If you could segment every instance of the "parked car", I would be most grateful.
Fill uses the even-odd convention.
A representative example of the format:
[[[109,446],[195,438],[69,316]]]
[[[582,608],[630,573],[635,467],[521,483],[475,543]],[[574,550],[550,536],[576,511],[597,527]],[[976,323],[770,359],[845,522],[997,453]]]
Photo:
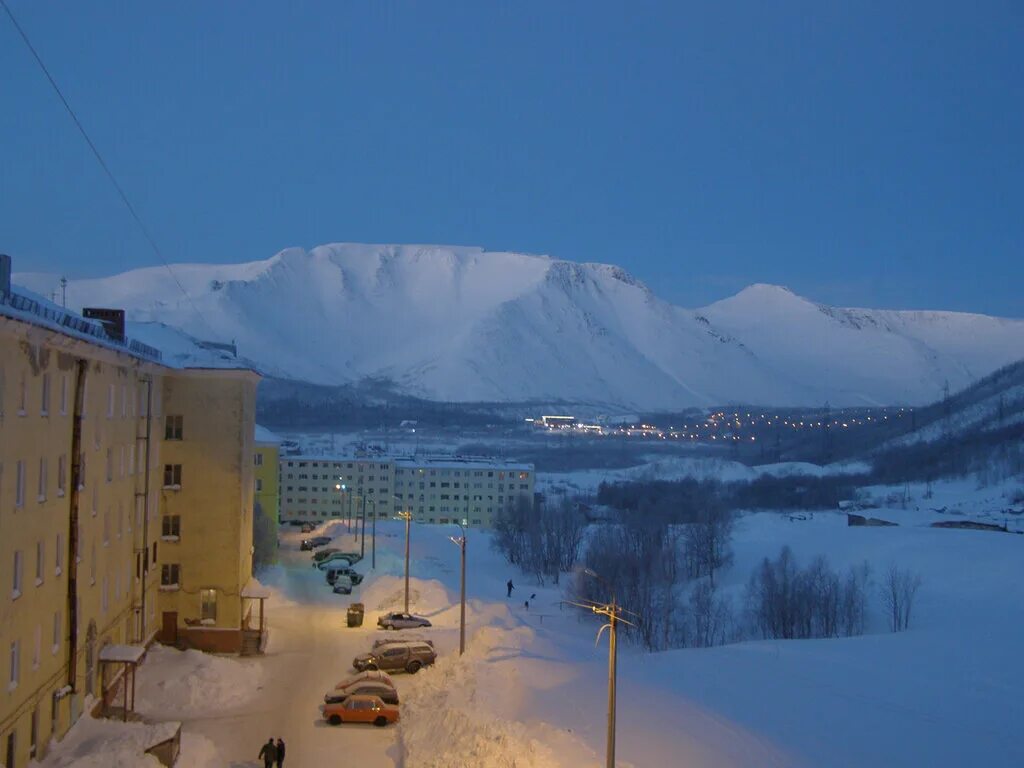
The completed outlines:
[[[416,634],[403,633],[401,636],[393,636],[379,638],[375,639],[371,648],[375,650],[385,645],[389,645],[397,643],[410,642],[416,641],[425,643],[433,647],[434,644],[432,640]]]
[[[336,684],[335,690],[342,690],[366,681],[372,681],[388,685],[394,688],[394,683],[391,677],[386,672],[378,670],[367,670],[355,674],[343,680]]]
[[[332,583],[340,576],[346,576],[355,585],[359,585],[363,580],[363,575],[355,571],[344,561],[331,561],[331,567],[324,569],[328,583]]]
[[[351,594],[354,584],[347,576],[339,576],[331,583],[335,594]]]
[[[402,612],[394,612],[381,615],[378,619],[378,626],[387,629],[401,629],[421,627],[432,627],[431,622],[426,618]]]
[[[331,538],[326,536],[320,536],[302,540],[300,547],[301,550],[310,550],[327,545],[331,540]]]
[[[353,667],[358,671],[370,669],[378,669],[388,671],[405,671],[411,674],[415,673],[424,666],[432,665],[436,659],[436,653],[431,645],[420,641],[407,642],[409,643],[398,642],[382,646],[376,650],[356,656],[353,662]]]
[[[322,709],[325,720],[332,725],[337,725],[348,722],[357,723],[371,723],[380,727],[399,721],[399,711],[397,706],[386,704],[378,696],[368,695],[354,695],[348,697],[344,702],[336,704],[325,704]]]
[[[330,567],[340,565],[345,567],[349,566],[353,563],[345,553],[336,552],[323,559],[319,562],[313,564],[312,566],[321,570],[326,570]]]
[[[326,693],[324,699],[325,704],[335,704],[344,702],[347,698],[353,695],[371,695],[378,696],[384,703],[397,706],[399,702],[399,696],[394,687],[380,682],[366,681],[342,690],[331,690]]]
[[[312,561],[315,563],[319,563],[331,555],[340,552],[340,548],[334,547],[324,547],[315,552],[312,556]]]

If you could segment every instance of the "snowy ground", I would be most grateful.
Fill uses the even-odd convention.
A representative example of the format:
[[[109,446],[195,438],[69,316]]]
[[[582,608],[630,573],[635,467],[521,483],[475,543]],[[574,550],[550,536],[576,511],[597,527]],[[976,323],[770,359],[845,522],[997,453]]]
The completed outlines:
[[[907,511],[887,508],[882,516],[912,524],[886,528],[849,528],[843,515],[823,511],[800,521],[765,513],[743,516],[735,538],[735,565],[721,576],[722,589],[738,598],[754,564],[788,543],[802,564],[822,553],[839,569],[867,559],[878,576],[893,561],[920,572],[924,580],[909,633],[887,633],[877,600],[868,636],[833,640],[747,642],[723,647],[648,654],[627,645],[621,648],[619,674],[618,764],[622,766],[700,766],[704,768],[783,766],[1018,766],[1024,764],[1024,748],[1016,732],[1024,717],[1024,660],[1018,646],[1024,631],[1024,536],[988,532],[930,529]],[[298,552],[299,533],[285,527],[280,562],[259,576],[275,595],[267,602],[271,636],[266,657],[241,659],[155,649],[139,673],[139,710],[149,718],[183,722],[183,764],[191,768],[256,767],[259,747],[269,736],[285,738],[291,766],[329,765],[340,759],[359,766],[544,768],[595,767],[604,764],[606,643],[594,646],[596,622],[560,605],[558,587],[531,585],[490,550],[486,533],[470,531],[468,553],[469,639],[466,657],[458,658],[458,551],[444,526],[412,527],[412,607],[431,618],[440,658],[435,668],[395,677],[402,700],[402,722],[396,727],[325,726],[318,716],[323,692],[348,673],[352,657],[372,645],[377,614],[402,603],[402,525],[387,521],[378,525],[377,569],[371,570],[370,555],[356,568],[369,575],[352,597],[333,595],[304,552]],[[117,738],[115,726],[84,719],[46,764],[50,768],[78,765],[150,765],[143,761],[87,762],[96,745]],[[367,604],[366,624],[357,630],[345,627],[345,607],[355,598]],[[506,600],[504,583],[510,576],[518,585],[512,600]],[[352,543],[341,524],[331,523],[328,531]]]

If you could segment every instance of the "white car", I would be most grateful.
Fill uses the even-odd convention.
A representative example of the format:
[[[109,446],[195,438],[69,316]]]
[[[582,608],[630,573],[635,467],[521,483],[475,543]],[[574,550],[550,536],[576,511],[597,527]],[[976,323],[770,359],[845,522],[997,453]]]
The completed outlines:
[[[381,615],[378,619],[378,626],[387,629],[404,629],[409,628],[432,627],[431,622],[426,618],[402,612],[394,612]]]
[[[378,670],[367,670],[355,674],[339,682],[335,687],[336,690],[346,689],[358,683],[367,681],[380,682],[390,686],[394,689],[394,682],[388,673]]]
[[[339,575],[336,579],[333,586],[333,592],[336,594],[351,594],[353,587],[353,583],[351,579],[343,575]]]

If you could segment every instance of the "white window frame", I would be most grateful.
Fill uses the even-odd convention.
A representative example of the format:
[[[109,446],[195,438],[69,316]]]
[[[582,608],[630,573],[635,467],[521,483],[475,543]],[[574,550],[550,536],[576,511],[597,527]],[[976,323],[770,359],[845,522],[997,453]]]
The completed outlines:
[[[12,592],[12,599],[16,599],[20,597],[22,593],[23,563],[23,555],[21,549],[13,551],[13,569]]]
[[[41,392],[40,415],[43,416],[48,416],[49,412],[50,390],[50,379],[48,371],[41,374]]]

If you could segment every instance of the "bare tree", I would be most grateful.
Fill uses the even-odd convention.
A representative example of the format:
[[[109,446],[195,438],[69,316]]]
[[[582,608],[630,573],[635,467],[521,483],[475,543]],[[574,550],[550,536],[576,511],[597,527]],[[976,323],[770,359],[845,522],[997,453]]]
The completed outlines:
[[[699,514],[694,522],[684,525],[683,539],[685,547],[685,560],[688,578],[709,577],[713,586],[715,570],[730,565],[732,561],[731,543],[734,518],[730,512],[718,506],[713,506]]]
[[[920,575],[892,564],[886,573],[882,587],[882,597],[888,613],[890,629],[894,632],[903,631],[908,628],[916,594],[922,583]]]
[[[685,645],[696,647],[708,647],[725,643],[730,637],[732,625],[732,612],[730,603],[717,593],[711,579],[700,579],[690,593],[689,604],[690,630],[685,638]]]

